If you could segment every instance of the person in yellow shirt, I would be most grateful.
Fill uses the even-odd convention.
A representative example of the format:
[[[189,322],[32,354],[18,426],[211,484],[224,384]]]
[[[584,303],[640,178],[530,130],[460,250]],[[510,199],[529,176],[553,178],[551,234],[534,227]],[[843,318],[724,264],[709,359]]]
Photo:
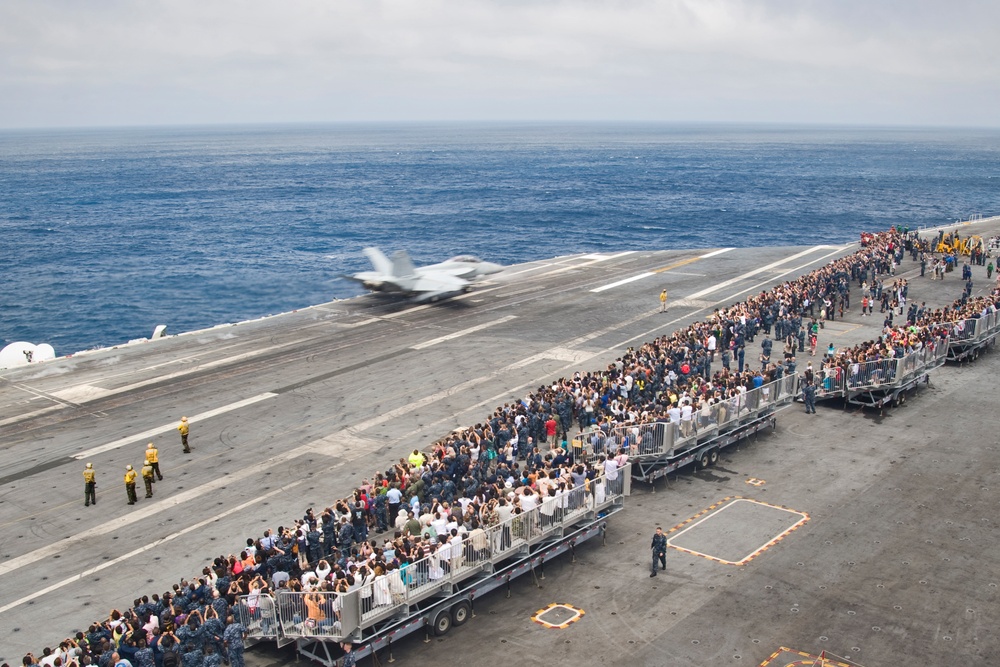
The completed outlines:
[[[659,296],[660,303],[660,307],[659,312],[663,313],[667,313],[667,303],[668,293],[666,289],[663,289]]]
[[[190,448],[188,442],[189,428],[188,419],[186,416],[182,416],[181,421],[177,428],[180,433],[184,453],[190,453]]]
[[[141,472],[145,487],[146,493],[145,498],[153,498],[152,487],[154,479],[154,474],[152,465],[147,460],[143,466]]]
[[[156,476],[160,480],[164,479],[160,471],[158,459],[158,451],[153,442],[147,444],[147,449],[145,453],[146,462],[151,466]]]
[[[137,474],[131,465],[127,465],[124,478],[128,499],[128,504],[133,505],[137,502],[136,487],[136,482]]]
[[[93,464],[88,462],[83,473],[85,481],[85,506],[92,504],[96,505],[96,473],[93,468]]]

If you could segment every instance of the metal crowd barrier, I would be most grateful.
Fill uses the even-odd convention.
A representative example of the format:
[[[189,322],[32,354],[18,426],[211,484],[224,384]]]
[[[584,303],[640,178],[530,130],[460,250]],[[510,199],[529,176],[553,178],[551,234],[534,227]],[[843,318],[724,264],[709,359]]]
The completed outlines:
[[[950,323],[948,353],[947,360],[958,361],[970,356],[975,356],[980,349],[991,342],[1000,332],[1000,312],[988,312],[980,317],[961,320]]]
[[[577,436],[572,443],[575,454],[590,463],[602,455],[614,456],[623,451],[632,460],[669,458],[692,449],[707,440],[773,411],[778,407],[792,403],[796,397],[797,381],[795,375],[788,375],[757,388],[725,397],[711,405],[704,404],[701,408],[692,411],[691,419],[678,422],[660,422],[617,425],[606,430],[597,426]]]
[[[948,356],[950,347],[949,339],[933,339],[920,349],[900,357],[852,363],[845,366],[824,367],[817,371],[818,378],[817,399],[844,398],[851,402],[859,402],[866,405],[875,401],[884,402],[882,395],[896,393],[900,390],[911,386],[929,371],[942,365]],[[856,401],[855,398],[867,394],[870,401]]]
[[[561,535],[563,529],[620,501],[628,492],[629,468],[626,464],[612,480],[605,474],[595,480],[558,495],[542,499],[537,507],[514,516],[499,525],[474,530],[437,547],[431,555],[359,584],[346,593],[280,591],[274,596],[239,596],[236,609],[250,636],[256,638],[317,638],[340,640],[350,637],[356,638],[363,629],[407,612],[410,607],[424,600],[451,591],[455,584],[479,572],[491,572],[493,565],[523,551],[527,547]]]
[[[274,597],[265,594],[256,593],[249,595],[239,596],[237,602],[232,609],[234,616],[242,625],[248,629],[248,634],[254,637],[264,639],[278,639],[280,630]]]

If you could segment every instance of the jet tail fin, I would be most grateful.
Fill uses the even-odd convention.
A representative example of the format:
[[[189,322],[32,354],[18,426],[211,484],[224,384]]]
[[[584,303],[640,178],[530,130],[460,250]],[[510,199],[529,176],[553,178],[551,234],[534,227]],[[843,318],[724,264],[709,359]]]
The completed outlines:
[[[393,264],[384,253],[377,248],[373,247],[369,247],[362,250],[368,258],[377,272],[387,276],[393,275]]]
[[[400,250],[393,253],[392,262],[391,274],[399,278],[416,276],[416,270],[406,251]]]

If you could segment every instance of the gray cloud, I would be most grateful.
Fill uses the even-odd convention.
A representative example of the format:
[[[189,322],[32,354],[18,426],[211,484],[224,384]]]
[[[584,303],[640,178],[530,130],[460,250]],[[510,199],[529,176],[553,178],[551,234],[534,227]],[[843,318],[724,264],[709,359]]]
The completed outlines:
[[[1000,94],[1000,42],[995,36],[1000,4],[962,0],[946,4],[925,0],[906,2],[721,0],[528,2],[492,0],[358,0],[294,2],[234,1],[89,2],[26,0],[0,4],[0,126],[89,125],[423,119],[579,119],[698,120],[904,124],[994,125]]]

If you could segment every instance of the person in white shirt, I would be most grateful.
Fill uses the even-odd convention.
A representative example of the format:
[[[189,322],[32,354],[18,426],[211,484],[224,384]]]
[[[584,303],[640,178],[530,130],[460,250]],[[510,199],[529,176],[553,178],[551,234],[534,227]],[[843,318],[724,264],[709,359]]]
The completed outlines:
[[[692,424],[693,410],[689,399],[685,399],[682,403],[680,410],[680,422],[682,437],[689,437],[692,433]]]
[[[524,487],[524,491],[520,497],[520,506],[523,512],[527,513],[538,506],[538,499],[530,487]]]

